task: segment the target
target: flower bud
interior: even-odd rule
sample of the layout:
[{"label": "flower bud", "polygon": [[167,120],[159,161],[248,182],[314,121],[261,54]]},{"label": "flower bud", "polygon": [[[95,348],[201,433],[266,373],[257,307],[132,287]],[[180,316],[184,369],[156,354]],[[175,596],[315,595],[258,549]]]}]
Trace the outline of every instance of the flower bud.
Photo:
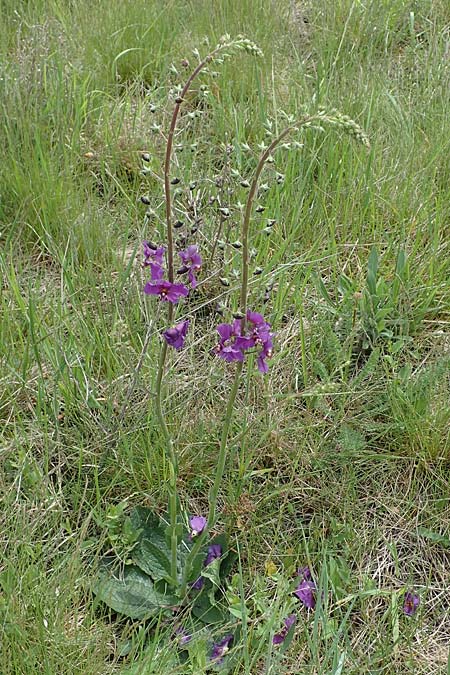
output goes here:
[{"label": "flower bud", "polygon": [[174,228],[176,228],[176,229],[180,228],[184,225],[184,221],[178,220],[174,223]]},{"label": "flower bud", "polygon": [[253,271],[253,275],[257,276],[262,274],[264,268],[258,267]]},{"label": "flower bud", "polygon": [[232,248],[238,249],[242,248],[242,243],[240,241],[236,241],[231,244],[234,247]]},{"label": "flower bud", "polygon": [[230,215],[230,211],[228,208],[224,207],[220,207],[219,210],[220,213],[225,217],[229,217]]},{"label": "flower bud", "polygon": [[261,213],[264,212],[265,208],[263,205],[258,205],[255,210],[257,213]]},{"label": "flower bud", "polygon": [[228,279],[224,277],[223,277],[219,279],[220,283],[225,287],[229,287],[230,285],[230,283]]},{"label": "flower bud", "polygon": [[181,179],[177,177],[175,177],[171,179],[170,183],[173,185],[178,185],[181,181]]},{"label": "flower bud", "polygon": [[146,152],[143,152],[141,155],[142,160],[149,162],[150,160],[150,154]]},{"label": "flower bud", "polygon": [[248,180],[242,180],[240,183],[241,186],[245,188],[249,188],[250,186],[250,184]]},{"label": "flower bud", "polygon": [[150,200],[147,195],[142,195],[141,198],[140,197],[142,203],[146,205],[150,205]]}]

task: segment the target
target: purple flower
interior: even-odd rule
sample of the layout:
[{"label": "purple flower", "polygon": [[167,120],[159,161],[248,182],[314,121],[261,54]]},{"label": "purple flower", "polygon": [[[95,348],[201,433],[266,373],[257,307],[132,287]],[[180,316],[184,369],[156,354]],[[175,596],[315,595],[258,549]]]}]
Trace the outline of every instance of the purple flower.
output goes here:
[{"label": "purple flower", "polygon": [[212,654],[210,658],[218,663],[222,662],[223,658],[228,651],[233,640],[233,635],[228,635],[220,641],[213,644]]},{"label": "purple flower", "polygon": [[270,330],[270,324],[266,322],[263,316],[259,313],[248,311],[247,316],[248,323],[246,333],[242,332],[242,320],[236,320],[231,324],[220,324],[217,328],[220,338],[220,340],[214,351],[220,357],[229,362],[236,361],[243,361],[246,350],[256,346],[261,346],[261,351],[259,352],[257,362],[259,371],[263,373],[268,373],[268,367],[266,359],[271,357],[273,352],[273,334]]},{"label": "purple flower", "polygon": [[204,563],[205,568],[207,566],[216,559],[220,558],[222,554],[222,548],[219,544],[215,544],[208,547],[208,553]]},{"label": "purple flower", "polygon": [[419,595],[409,591],[405,593],[403,609],[404,613],[408,616],[413,616],[415,613],[420,603],[420,599]]},{"label": "purple flower", "polygon": [[261,345],[262,348],[258,356],[257,363],[259,371],[265,374],[268,372],[268,366],[266,362],[266,358],[271,358],[273,351],[273,334],[270,330],[270,325],[261,314],[248,310],[247,313],[247,319],[252,325],[252,330],[250,338],[253,341],[254,345]]},{"label": "purple flower", "polygon": [[186,320],[163,332],[163,335],[168,345],[173,347],[178,350],[184,347],[184,344],[190,322]]},{"label": "purple flower", "polygon": [[315,607],[315,597],[314,593],[316,590],[316,586],[314,582],[311,578],[311,573],[308,567],[298,569],[298,574],[302,579],[299,585],[294,592],[294,593],[307,608],[312,609]]},{"label": "purple flower", "polygon": [[143,267],[150,267],[152,281],[158,281],[162,280],[164,273],[163,267],[165,248],[162,246],[155,249],[151,247],[147,241],[143,241],[144,255],[144,260]]},{"label": "purple flower", "polygon": [[191,588],[194,590],[200,590],[203,588],[204,584],[204,579],[201,575],[196,581],[191,584]]},{"label": "purple flower", "polygon": [[274,645],[278,645],[284,642],[285,638],[286,638],[289,631],[296,622],[296,615],[291,613],[284,621],[284,626],[279,633],[275,634],[272,641]]},{"label": "purple flower", "polygon": [[229,362],[244,360],[244,351],[253,345],[249,339],[241,336],[241,320],[236,320],[231,324],[220,324],[216,327],[220,337],[220,340],[214,351],[221,358]]},{"label": "purple flower", "polygon": [[177,303],[180,297],[187,296],[189,292],[187,288],[182,284],[175,284],[164,280],[154,282],[147,282],[144,288],[144,293],[152,295],[159,295],[160,299],[164,301],[168,301],[172,303]]},{"label": "purple flower", "polygon": [[196,288],[197,282],[195,275],[201,269],[202,263],[202,259],[198,251],[198,247],[195,245],[190,245],[184,251],[180,251],[179,254],[183,264],[186,269],[185,270],[188,274],[188,278],[192,288]]},{"label": "purple flower", "polygon": [[207,519],[202,516],[194,516],[190,518],[189,523],[191,529],[190,538],[191,539],[202,533],[207,523]]},{"label": "purple flower", "polygon": [[176,626],[174,632],[180,646],[183,646],[190,642],[192,638],[192,635],[188,634],[185,630],[181,625],[177,625],[179,626]]}]

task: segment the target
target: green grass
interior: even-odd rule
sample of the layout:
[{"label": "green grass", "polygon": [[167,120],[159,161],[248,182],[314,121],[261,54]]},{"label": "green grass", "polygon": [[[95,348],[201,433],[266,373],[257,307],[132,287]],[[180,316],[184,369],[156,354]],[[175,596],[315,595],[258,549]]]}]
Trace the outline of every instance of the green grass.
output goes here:
[{"label": "green grass", "polygon": [[[445,0],[335,1],[294,2],[143,0],[91,3],[50,0],[30,3],[0,0],[0,261],[2,284],[0,316],[0,482],[1,498],[0,609],[1,631],[0,672],[6,675],[36,673],[201,673],[201,652],[180,668],[164,625],[145,643],[142,626],[124,623],[93,603],[88,582],[103,543],[105,513],[122,500],[163,509],[167,498],[168,463],[157,432],[151,399],[159,337],[154,334],[127,407],[123,408],[155,307],[141,295],[140,241],[163,236],[162,190],[157,177],[140,175],[142,150],[150,152],[150,170],[161,176],[163,145],[154,125],[168,126],[168,91],[186,76],[180,63],[207,36],[212,46],[223,33],[245,33],[265,50],[262,61],[240,55],[222,65],[216,79],[200,78],[211,87],[203,115],[184,124],[178,172],[183,185],[193,180],[212,192],[225,155],[224,142],[234,146],[229,165],[247,178],[255,166],[253,151],[264,138],[267,118],[281,129],[284,111],[294,115],[330,106],[352,116],[370,133],[371,153],[332,130],[304,132],[298,139],[304,147],[278,151],[275,168],[286,176],[279,187],[268,170],[263,178],[271,187],[259,200],[277,222],[269,238],[254,224],[253,244],[264,273],[252,283],[252,307],[260,307],[266,283],[274,283],[265,311],[278,335],[268,379],[248,375],[240,392],[220,506],[220,524],[238,541],[242,574],[234,591],[245,616],[244,638],[236,647],[236,674],[448,673],[450,578],[450,410],[448,405],[450,361],[450,129],[449,8]],[[216,316],[208,310],[224,290],[213,282],[205,285],[188,347],[171,360],[167,408],[180,459],[180,490],[191,512],[205,510],[231,372],[209,355]],[[294,640],[281,660],[270,643],[291,605],[286,584],[296,567],[309,563],[325,592],[314,614],[301,609]],[[364,332],[373,326],[366,278],[370,253],[375,245],[379,258],[377,297],[388,310],[387,326],[364,348]],[[421,607],[411,620],[400,611],[405,587],[420,591]],[[202,236],[207,243],[216,224],[214,207],[204,207]],[[146,225],[139,195],[148,194],[155,213]],[[119,649],[131,638],[132,654],[122,660]],[[407,263],[401,275],[396,266],[404,251]],[[187,104],[195,111],[199,92]],[[278,573],[267,575],[270,560]],[[239,187],[235,202],[246,195]]]}]

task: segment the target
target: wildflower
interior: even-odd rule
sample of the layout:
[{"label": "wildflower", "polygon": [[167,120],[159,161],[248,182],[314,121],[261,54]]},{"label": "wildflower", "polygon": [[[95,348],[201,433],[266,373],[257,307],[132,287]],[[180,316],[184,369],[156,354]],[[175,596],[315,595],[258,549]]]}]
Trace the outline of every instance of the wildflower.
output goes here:
[{"label": "wildflower", "polygon": [[291,613],[284,621],[284,626],[279,633],[275,634],[272,641],[274,645],[278,645],[284,642],[286,638],[288,633],[292,627],[296,622],[296,615]]},{"label": "wildflower", "polygon": [[225,655],[228,651],[233,640],[233,635],[228,635],[220,641],[213,644],[212,654],[210,658],[218,663],[221,663]]},{"label": "wildflower", "polygon": [[180,646],[184,646],[192,640],[192,635],[188,634],[185,630],[181,625],[177,625],[179,626],[176,626],[174,632]]},{"label": "wildflower", "polygon": [[164,273],[163,266],[165,249],[163,246],[159,247],[155,247],[151,242],[143,241],[144,255],[144,260],[143,267],[150,267],[152,281],[158,281],[162,280]]},{"label": "wildflower", "polygon": [[249,339],[241,337],[241,320],[236,320],[231,324],[220,324],[216,327],[220,337],[219,343],[215,349],[215,353],[221,358],[229,362],[244,360],[244,350],[253,345],[247,340]]},{"label": "wildflower", "polygon": [[206,567],[210,564],[216,559],[220,558],[222,554],[222,548],[219,544],[215,544],[208,547],[208,553],[206,558],[204,562],[204,566]]},{"label": "wildflower", "polygon": [[163,280],[159,280],[146,283],[144,289],[144,293],[152,295],[159,295],[160,299],[164,301],[168,301],[172,303],[177,303],[180,298],[188,295],[189,291],[183,284],[176,284]]},{"label": "wildflower", "polygon": [[200,590],[203,588],[204,584],[204,579],[201,575],[196,581],[192,583],[191,588],[194,590]]},{"label": "wildflower", "polygon": [[419,595],[409,591],[405,595],[403,609],[404,613],[408,616],[413,616],[415,613],[420,603],[420,599]]},{"label": "wildflower", "polygon": [[314,582],[311,577],[311,573],[309,568],[305,567],[298,570],[298,574],[302,579],[299,585],[294,593],[308,609],[313,609],[315,606],[315,598],[314,593],[316,590],[316,586]]},{"label": "wildflower", "polygon": [[270,330],[270,324],[266,322],[263,316],[259,313],[248,311],[247,316],[248,321],[252,324],[252,331],[250,339],[253,340],[255,345],[261,345],[262,348],[258,356],[257,362],[259,371],[265,374],[268,372],[268,366],[266,362],[266,358],[271,358],[273,351],[273,334]]},{"label": "wildflower", "polygon": [[163,332],[163,335],[168,345],[173,347],[178,350],[183,348],[190,322],[186,320]]},{"label": "wildflower", "polygon": [[195,245],[189,245],[186,250],[179,252],[183,265],[187,268],[186,270],[188,273],[188,278],[192,288],[196,288],[197,282],[195,275],[201,268],[202,263],[202,259],[198,251],[198,247]]},{"label": "wildflower", "polygon": [[207,523],[207,519],[202,516],[194,516],[190,518],[189,523],[191,530],[190,537],[191,539],[202,533]]}]

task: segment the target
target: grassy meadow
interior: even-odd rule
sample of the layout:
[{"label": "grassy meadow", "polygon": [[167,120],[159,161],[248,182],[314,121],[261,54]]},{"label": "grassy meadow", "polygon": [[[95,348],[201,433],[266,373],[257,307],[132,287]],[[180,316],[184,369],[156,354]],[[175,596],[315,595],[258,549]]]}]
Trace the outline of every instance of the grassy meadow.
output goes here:
[{"label": "grassy meadow", "polygon": [[[252,221],[253,266],[263,270],[251,279],[251,307],[262,307],[277,336],[268,376],[246,367],[232,428],[226,472],[221,491],[218,529],[227,531],[239,555],[231,588],[243,628],[228,673],[252,675],[450,674],[450,6],[446,0],[105,0],[0,0],[0,538],[0,671],[1,675],[62,674],[188,675],[211,672],[201,639],[183,664],[163,623],[152,632],[107,610],[92,597],[90,581],[100,553],[105,550],[108,512],[124,500],[164,511],[167,501],[168,461],[155,419],[153,390],[161,331],[165,326],[154,301],[143,295],[142,239],[164,239],[163,153],[174,90],[195,64],[194,48],[205,54],[225,34],[243,33],[262,47],[263,59],[238,54],[199,79],[187,101],[176,142],[174,173],[180,180],[174,211],[182,214],[187,185],[194,181],[202,221],[195,241],[209,251],[218,225],[217,198],[234,210],[225,230],[229,243],[239,239],[239,210],[262,143],[285,125],[285,116],[335,108],[357,120],[370,137],[370,152],[337,129],[305,130],[278,152],[264,174],[258,200],[266,209]],[[225,245],[179,312],[192,321],[185,350],[169,354],[164,403],[180,461],[179,489],[189,513],[205,513],[233,366],[213,357],[218,302],[237,310],[239,250]],[[288,590],[297,567],[309,565],[321,590],[315,611],[308,611],[296,600],[297,624],[292,644],[281,655],[271,641],[293,603]],[[413,617],[404,616],[404,591],[419,593],[420,605]],[[267,217],[277,221],[267,235]]]}]

